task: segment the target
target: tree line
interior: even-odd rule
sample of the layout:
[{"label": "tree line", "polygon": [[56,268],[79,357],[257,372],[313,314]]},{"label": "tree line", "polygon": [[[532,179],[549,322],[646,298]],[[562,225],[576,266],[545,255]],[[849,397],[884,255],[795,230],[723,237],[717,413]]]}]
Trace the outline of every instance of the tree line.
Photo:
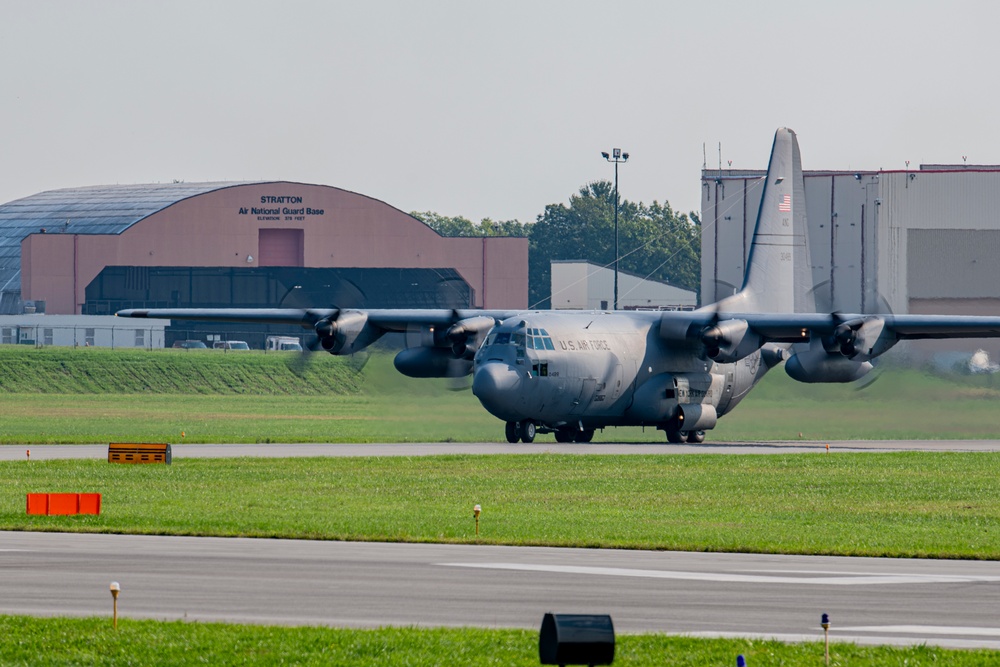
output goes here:
[{"label": "tree line", "polygon": [[[614,261],[614,188],[611,181],[590,182],[571,197],[568,204],[549,204],[533,223],[524,223],[516,220],[498,221],[486,218],[477,224],[463,217],[448,217],[432,212],[412,212],[411,215],[423,221],[443,236],[526,236],[529,240],[529,305],[539,308],[551,308],[550,261],[555,260],[586,260],[602,266],[612,266]],[[619,269],[643,277],[697,292],[700,288],[700,221],[696,213],[676,214],[667,201],[648,204],[621,199],[619,206]]]}]

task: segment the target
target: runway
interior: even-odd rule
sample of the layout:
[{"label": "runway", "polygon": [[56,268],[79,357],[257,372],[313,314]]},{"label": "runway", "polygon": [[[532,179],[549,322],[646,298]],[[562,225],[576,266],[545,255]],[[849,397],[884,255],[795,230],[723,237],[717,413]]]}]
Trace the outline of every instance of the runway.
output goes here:
[{"label": "runway", "polygon": [[820,614],[831,614],[833,640],[876,644],[932,644],[950,647],[1000,649],[1000,564],[993,562],[851,558],[478,546],[0,532],[0,612],[39,615],[110,615],[109,582],[121,583],[119,610],[122,617],[362,627],[389,625],[510,627],[537,629],[544,613],[610,613],[618,633],[657,632],[712,637],[769,637],[792,641],[821,639]]},{"label": "runway", "polygon": [[[700,445],[635,443],[629,444],[563,444],[543,439],[530,444],[486,443],[383,443],[349,444],[312,443],[300,444],[171,444],[173,458],[286,457],[422,456],[465,454],[527,454],[550,453],[575,454],[777,454],[826,452],[828,444],[830,453],[905,451],[1000,452],[1000,440],[939,440],[821,441],[710,443]],[[95,445],[0,445],[0,460],[25,460],[30,449],[32,460],[85,458],[102,459],[107,458],[107,444]]]}]

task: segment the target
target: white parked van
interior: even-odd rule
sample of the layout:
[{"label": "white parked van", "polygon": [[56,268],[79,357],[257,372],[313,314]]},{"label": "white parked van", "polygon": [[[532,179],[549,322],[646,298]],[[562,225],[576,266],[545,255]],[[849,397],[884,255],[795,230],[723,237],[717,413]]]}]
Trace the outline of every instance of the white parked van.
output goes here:
[{"label": "white parked van", "polygon": [[296,351],[300,352],[303,350],[299,337],[277,336],[269,336],[266,340],[265,350],[270,351]]},{"label": "white parked van", "polygon": [[215,341],[213,344],[213,349],[234,350],[250,350],[249,345],[244,341],[237,341],[231,340],[229,341]]}]

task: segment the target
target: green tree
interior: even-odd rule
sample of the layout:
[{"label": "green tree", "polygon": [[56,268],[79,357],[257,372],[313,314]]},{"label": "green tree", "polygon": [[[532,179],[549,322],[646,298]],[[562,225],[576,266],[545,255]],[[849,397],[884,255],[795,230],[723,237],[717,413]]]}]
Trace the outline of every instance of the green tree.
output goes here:
[{"label": "green tree", "polygon": [[429,211],[425,212],[411,212],[410,215],[422,221],[443,236],[450,237],[515,237],[527,235],[527,225],[516,220],[496,221],[489,218],[482,219],[480,223],[474,223],[470,220],[461,216],[452,217],[444,216],[434,212]]},{"label": "green tree", "polygon": [[[551,308],[551,280],[550,261],[555,260],[585,260],[604,266],[612,266],[614,262],[614,188],[610,181],[598,181],[586,185],[570,198],[569,204],[550,204],[530,228],[529,281],[529,302],[533,307]],[[619,269],[646,278],[665,282],[697,292],[700,286],[700,221],[695,213],[677,215],[667,202],[635,203],[622,199],[619,210]]]}]

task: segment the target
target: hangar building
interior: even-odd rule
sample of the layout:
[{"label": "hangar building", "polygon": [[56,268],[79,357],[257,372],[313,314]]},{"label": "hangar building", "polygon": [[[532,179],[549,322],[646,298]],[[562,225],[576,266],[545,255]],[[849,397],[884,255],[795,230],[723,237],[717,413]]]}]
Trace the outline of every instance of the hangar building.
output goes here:
[{"label": "hangar building", "polygon": [[379,200],[333,187],[280,181],[95,186],[48,191],[0,205],[0,314],[21,313],[28,301],[50,314],[108,315],[122,308],[159,307],[475,307],[503,309],[527,307],[527,238],[444,238],[418,220]]},{"label": "hangar building", "polygon": [[[551,300],[553,309],[607,310],[613,302],[614,284],[614,272],[612,268],[603,267],[585,260],[551,260]],[[697,293],[661,282],[647,279],[624,271],[619,271],[619,308],[625,310],[693,310],[697,304]]]},{"label": "hangar building", "polygon": [[[931,165],[903,171],[804,171],[809,243],[817,304],[820,310],[925,314],[1000,315],[1000,171],[1000,165]],[[704,170],[702,174],[702,299],[706,304],[728,295],[740,287],[761,198],[766,170]],[[949,345],[956,349],[963,345],[950,340]]]}]

